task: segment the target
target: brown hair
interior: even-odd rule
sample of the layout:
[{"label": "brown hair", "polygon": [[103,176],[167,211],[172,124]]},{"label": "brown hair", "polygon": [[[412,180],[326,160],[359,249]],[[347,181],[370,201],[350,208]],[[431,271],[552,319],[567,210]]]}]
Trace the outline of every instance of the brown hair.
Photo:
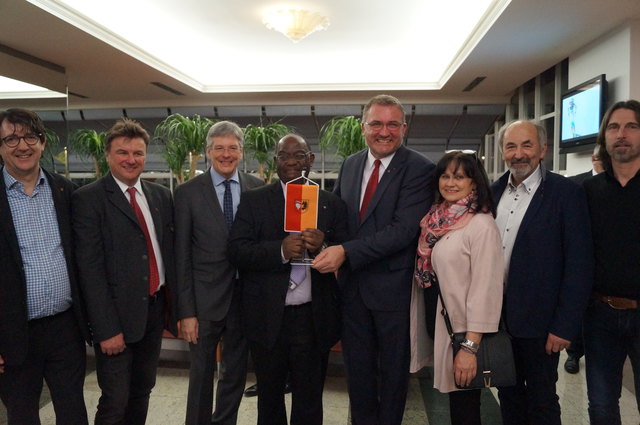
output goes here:
[{"label": "brown hair", "polygon": [[605,137],[606,129],[613,113],[614,112],[619,109],[626,109],[634,111],[636,119],[640,124],[640,102],[633,100],[628,100],[626,101],[620,101],[612,105],[606,112],[603,118],[596,140],[596,145],[600,147],[598,155],[605,170],[611,170],[612,167],[611,162],[611,158],[606,148],[606,142]]},{"label": "brown hair", "polygon": [[105,142],[105,150],[107,153],[110,149],[111,143],[115,138],[122,137],[131,139],[136,138],[142,138],[146,146],[148,146],[150,142],[150,137],[148,133],[139,122],[124,117],[123,119],[119,120],[108,130]]}]

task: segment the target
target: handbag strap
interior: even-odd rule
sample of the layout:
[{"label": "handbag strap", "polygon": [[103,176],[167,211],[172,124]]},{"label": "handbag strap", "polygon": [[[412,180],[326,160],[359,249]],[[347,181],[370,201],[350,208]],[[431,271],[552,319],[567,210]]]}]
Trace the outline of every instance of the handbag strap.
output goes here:
[{"label": "handbag strap", "polygon": [[[439,282],[436,275],[437,289],[438,287],[438,294],[442,307],[441,313],[444,319],[446,327],[452,343],[455,343],[454,337],[454,333],[449,315],[441,293]],[[503,314],[501,314],[498,329],[501,330],[507,331],[506,325]]]},{"label": "handbag strap", "polygon": [[446,327],[452,343],[454,343],[454,334],[450,318],[443,299],[440,288],[439,281],[436,274],[436,279],[438,291],[438,294],[442,307],[441,313],[444,319]]}]

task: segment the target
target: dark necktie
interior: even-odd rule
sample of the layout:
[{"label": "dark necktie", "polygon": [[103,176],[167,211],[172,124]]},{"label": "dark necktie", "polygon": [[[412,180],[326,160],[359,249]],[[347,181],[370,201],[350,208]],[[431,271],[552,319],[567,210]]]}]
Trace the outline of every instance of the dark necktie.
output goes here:
[{"label": "dark necktie", "polygon": [[379,168],[381,161],[377,158],[374,162],[374,168],[368,181],[365,191],[361,206],[360,213],[360,220],[362,221],[365,215],[368,206],[370,201],[374,194],[378,184],[379,176]]},{"label": "dark necktie", "polygon": [[156,259],[146,221],[142,212],[136,200],[136,187],[131,187],[126,190],[128,191],[130,198],[130,203],[134,211],[145,236],[148,253],[149,263],[149,294],[152,295],[157,291],[160,281]]},{"label": "dark necktie", "polygon": [[231,180],[224,180],[223,182],[225,189],[223,199],[223,211],[225,219],[228,229],[230,229],[233,223],[233,205],[231,187]]}]

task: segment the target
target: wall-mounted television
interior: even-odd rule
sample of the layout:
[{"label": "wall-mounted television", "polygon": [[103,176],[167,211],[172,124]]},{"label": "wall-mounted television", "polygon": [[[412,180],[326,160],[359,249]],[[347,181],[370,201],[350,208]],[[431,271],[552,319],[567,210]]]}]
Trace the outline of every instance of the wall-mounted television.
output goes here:
[{"label": "wall-mounted television", "polygon": [[561,97],[561,123],[560,148],[566,151],[569,148],[595,143],[601,121],[606,108],[607,100],[607,83],[605,74],[602,74],[566,91]]}]

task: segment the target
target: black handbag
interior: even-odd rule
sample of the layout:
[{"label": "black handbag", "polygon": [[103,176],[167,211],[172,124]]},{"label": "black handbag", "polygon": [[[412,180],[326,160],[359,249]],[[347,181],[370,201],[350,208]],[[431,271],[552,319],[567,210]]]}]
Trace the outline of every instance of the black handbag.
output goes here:
[{"label": "black handbag", "polygon": [[[477,362],[477,372],[475,376],[467,387],[461,387],[456,384],[456,387],[462,389],[474,389],[494,387],[504,387],[516,385],[516,375],[515,364],[510,337],[506,331],[501,320],[500,329],[494,333],[484,333],[480,345],[476,354]],[[454,333],[448,313],[441,294],[439,294],[442,307],[441,313],[444,318],[445,324],[453,346],[454,358],[460,349],[460,344],[465,338],[466,332]]]}]

